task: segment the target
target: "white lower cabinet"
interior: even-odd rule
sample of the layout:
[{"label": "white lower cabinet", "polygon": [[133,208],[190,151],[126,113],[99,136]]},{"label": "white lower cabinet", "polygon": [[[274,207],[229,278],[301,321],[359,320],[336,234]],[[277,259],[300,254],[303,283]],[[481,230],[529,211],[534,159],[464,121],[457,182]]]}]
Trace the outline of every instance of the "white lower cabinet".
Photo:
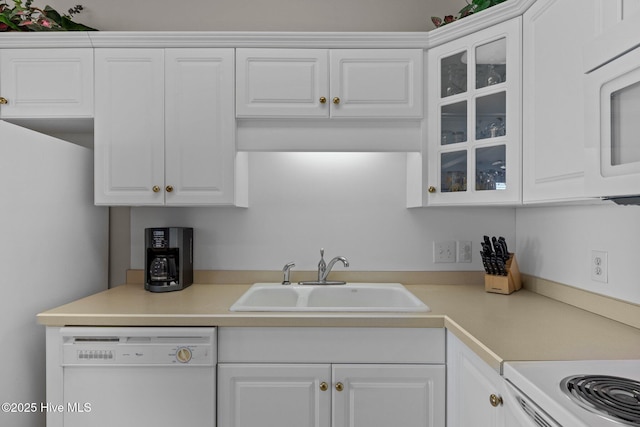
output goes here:
[{"label": "white lower cabinet", "polygon": [[218,426],[267,426],[328,427],[330,423],[331,394],[327,384],[330,380],[330,365],[298,364],[218,364],[218,371],[218,406],[220,410],[218,417]]},{"label": "white lower cabinet", "polygon": [[435,407],[444,407],[444,393],[435,386],[444,384],[445,370],[443,365],[319,364],[219,364],[218,369],[219,410],[218,427],[280,426],[285,427],[381,427],[396,426],[411,427],[444,426]]},{"label": "white lower cabinet", "polygon": [[[218,427],[258,427],[267,426],[290,427],[445,427],[445,392],[444,329],[346,328],[220,328],[218,376]],[[255,362],[261,358],[269,363]]]},{"label": "white lower cabinet", "polygon": [[505,416],[501,394],[503,387],[503,379],[501,375],[484,361],[452,333],[447,333],[447,427],[467,427],[471,426],[494,427],[514,427],[505,425]]},{"label": "white lower cabinet", "polygon": [[390,426],[419,427],[444,425],[442,417],[439,417],[440,409],[445,407],[445,394],[443,389],[445,378],[445,365],[387,365],[345,364],[347,365],[332,365],[332,427],[386,427]]}]

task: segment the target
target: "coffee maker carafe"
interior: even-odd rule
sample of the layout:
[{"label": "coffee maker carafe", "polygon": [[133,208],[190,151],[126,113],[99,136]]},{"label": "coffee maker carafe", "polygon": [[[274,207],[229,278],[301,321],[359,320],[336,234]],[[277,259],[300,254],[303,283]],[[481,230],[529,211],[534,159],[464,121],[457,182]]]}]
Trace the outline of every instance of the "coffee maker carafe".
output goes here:
[{"label": "coffee maker carafe", "polygon": [[192,284],[193,280],[193,228],[168,227],[166,228],[145,228],[145,289],[152,292],[163,292],[181,290]]}]

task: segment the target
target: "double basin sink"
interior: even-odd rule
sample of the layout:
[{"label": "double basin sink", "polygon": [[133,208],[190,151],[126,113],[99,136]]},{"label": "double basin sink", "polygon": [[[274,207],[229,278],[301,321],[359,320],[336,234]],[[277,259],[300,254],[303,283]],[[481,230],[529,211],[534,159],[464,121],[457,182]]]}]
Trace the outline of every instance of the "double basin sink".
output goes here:
[{"label": "double basin sink", "polygon": [[307,312],[323,311],[340,312],[427,312],[431,309],[399,283],[347,283],[343,285],[283,285],[279,283],[255,283],[229,309],[236,312],[255,311],[284,311]]}]

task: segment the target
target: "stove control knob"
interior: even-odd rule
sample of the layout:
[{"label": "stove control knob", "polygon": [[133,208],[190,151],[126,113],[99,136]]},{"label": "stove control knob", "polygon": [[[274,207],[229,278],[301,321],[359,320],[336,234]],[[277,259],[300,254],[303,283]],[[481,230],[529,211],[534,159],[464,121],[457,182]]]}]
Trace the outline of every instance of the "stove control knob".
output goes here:
[{"label": "stove control knob", "polygon": [[176,359],[181,363],[188,363],[191,359],[192,358],[192,354],[191,350],[185,347],[179,348],[176,354]]},{"label": "stove control knob", "polygon": [[492,406],[495,407],[501,406],[503,404],[503,400],[501,396],[495,394],[491,394],[489,399]]}]

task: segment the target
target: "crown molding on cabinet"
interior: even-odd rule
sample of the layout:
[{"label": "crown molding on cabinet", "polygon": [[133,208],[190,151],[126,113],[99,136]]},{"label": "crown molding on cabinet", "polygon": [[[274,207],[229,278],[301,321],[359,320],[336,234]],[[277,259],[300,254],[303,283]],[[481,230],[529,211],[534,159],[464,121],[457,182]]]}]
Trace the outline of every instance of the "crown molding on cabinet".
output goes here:
[{"label": "crown molding on cabinet", "polygon": [[94,47],[246,47],[296,48],[427,48],[428,32],[97,32],[88,34]]},{"label": "crown molding on cabinet", "polygon": [[17,48],[92,48],[91,41],[87,32],[31,32],[27,33],[21,32],[4,32],[0,38],[0,49]]},{"label": "crown molding on cabinet", "polygon": [[121,31],[98,31],[92,32],[30,33],[4,33],[0,39],[0,49],[15,48],[69,48],[73,47],[104,48],[181,48],[185,47],[202,48],[229,47],[233,48],[252,47],[287,48],[426,48],[428,44],[428,32],[233,32],[207,32],[193,31],[189,32]]}]

